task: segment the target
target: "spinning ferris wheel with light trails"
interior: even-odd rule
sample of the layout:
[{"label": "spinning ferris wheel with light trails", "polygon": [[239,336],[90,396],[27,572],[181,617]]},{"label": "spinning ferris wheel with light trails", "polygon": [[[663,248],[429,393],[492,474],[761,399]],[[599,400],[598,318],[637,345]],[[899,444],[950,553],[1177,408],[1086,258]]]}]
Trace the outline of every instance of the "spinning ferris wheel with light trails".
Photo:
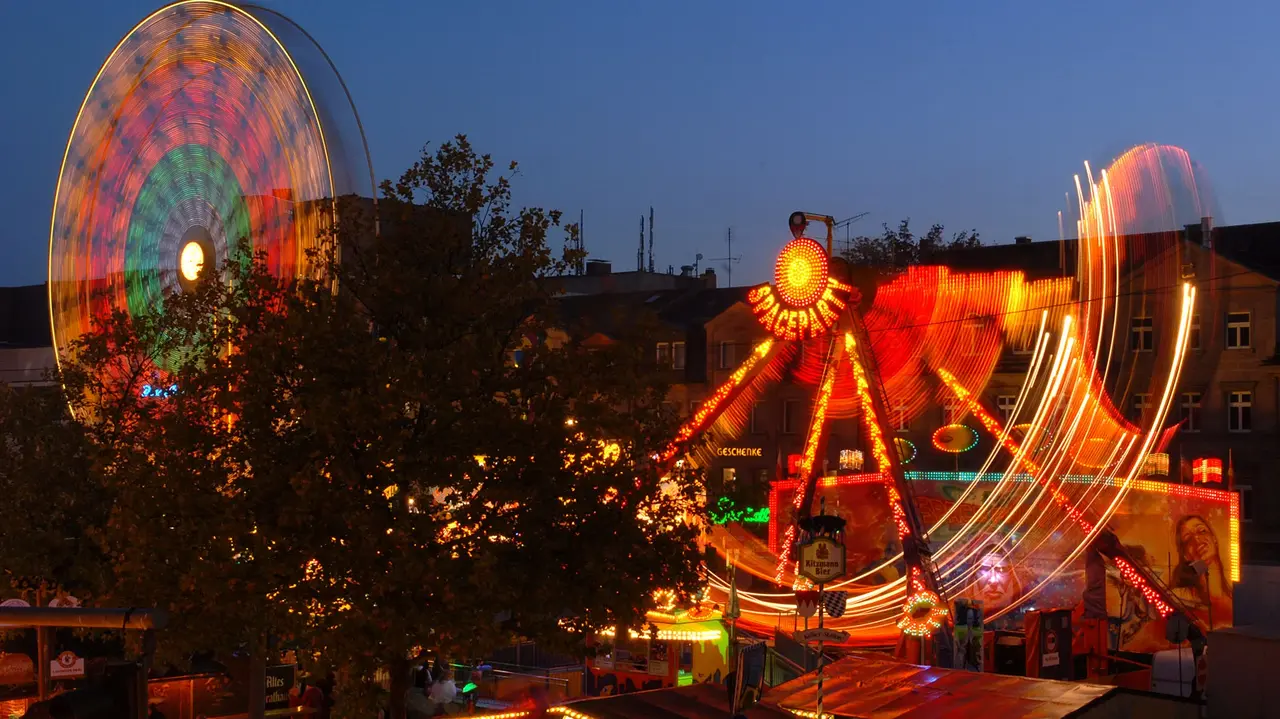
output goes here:
[{"label": "spinning ferris wheel with light trails", "polygon": [[50,316],[56,353],[62,358],[76,339],[117,310],[136,316],[157,309],[166,294],[189,290],[202,275],[227,263],[243,240],[254,253],[264,253],[269,271],[283,280],[313,273],[307,256],[335,221],[338,199],[349,195],[374,198],[374,177],[358,115],[337,71],[314,39],[284,15],[261,7],[210,0],[185,0],[160,8],[135,25],[114,48],[93,79],[71,130],[58,179],[50,231],[48,278]]}]

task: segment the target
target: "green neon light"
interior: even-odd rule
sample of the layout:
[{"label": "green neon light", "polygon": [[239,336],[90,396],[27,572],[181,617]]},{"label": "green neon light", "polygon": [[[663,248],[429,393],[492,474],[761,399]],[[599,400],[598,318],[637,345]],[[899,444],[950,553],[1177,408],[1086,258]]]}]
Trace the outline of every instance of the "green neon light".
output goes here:
[{"label": "green neon light", "polygon": [[714,524],[720,525],[730,523],[758,523],[765,524],[769,523],[770,513],[768,507],[754,508],[749,507],[741,509],[737,507],[733,500],[728,497],[720,497],[715,508],[710,509],[708,513]]}]

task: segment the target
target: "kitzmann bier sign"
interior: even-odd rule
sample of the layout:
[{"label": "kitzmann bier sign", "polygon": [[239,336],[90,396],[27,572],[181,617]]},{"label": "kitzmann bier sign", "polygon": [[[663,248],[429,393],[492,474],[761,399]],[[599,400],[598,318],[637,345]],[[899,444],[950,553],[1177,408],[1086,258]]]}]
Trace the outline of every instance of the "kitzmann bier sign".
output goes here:
[{"label": "kitzmann bier sign", "polygon": [[819,585],[845,575],[845,547],[830,537],[819,536],[799,546],[799,574]]}]

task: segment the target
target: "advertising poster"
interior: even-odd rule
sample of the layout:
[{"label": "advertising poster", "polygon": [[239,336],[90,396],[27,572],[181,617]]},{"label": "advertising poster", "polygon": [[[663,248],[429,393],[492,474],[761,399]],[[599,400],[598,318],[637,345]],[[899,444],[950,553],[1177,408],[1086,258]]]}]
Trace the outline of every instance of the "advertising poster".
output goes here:
[{"label": "advertising poster", "polygon": [[[1233,625],[1233,595],[1228,573],[1230,509],[1226,503],[1170,493],[1132,491],[1111,523],[1121,540],[1137,560],[1146,564],[1206,626],[1221,628]],[[1137,591],[1124,582],[1114,567],[1107,566],[1107,604],[1119,650],[1145,653],[1170,648],[1165,637],[1166,624]]]}]

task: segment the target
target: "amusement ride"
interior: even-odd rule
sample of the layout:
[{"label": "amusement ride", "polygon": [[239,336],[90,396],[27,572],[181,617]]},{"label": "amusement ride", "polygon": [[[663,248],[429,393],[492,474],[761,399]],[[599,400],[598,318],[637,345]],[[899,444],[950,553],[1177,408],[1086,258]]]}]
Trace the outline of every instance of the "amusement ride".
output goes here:
[{"label": "amusement ride", "polygon": [[[758,344],[727,381],[713,391],[682,427],[664,458],[703,465],[744,432],[753,405],[767,388],[786,379],[812,388],[812,411],[799,460],[789,480],[779,472],[770,498],[772,541],[768,547],[731,524],[713,526],[711,542],[735,566],[776,587],[771,591],[742,591],[709,567],[712,601],[740,603],[742,622],[770,632],[796,613],[795,593],[813,586],[796,572],[795,545],[800,523],[816,512],[814,497],[826,487],[852,482],[880,483],[897,551],[828,587],[850,593],[843,616],[827,624],[848,631],[851,645],[892,645],[919,662],[947,664],[949,617],[950,600],[968,592],[991,567],[987,555],[1041,568],[1037,583],[1015,601],[988,614],[991,622],[1030,604],[1089,552],[1107,558],[1122,579],[1162,618],[1180,614],[1201,640],[1209,627],[1108,525],[1132,490],[1187,493],[1204,490],[1147,479],[1148,470],[1177,429],[1166,422],[1187,349],[1197,292],[1195,283],[1148,268],[1141,294],[1171,308],[1173,341],[1162,347],[1151,377],[1153,402],[1139,424],[1118,409],[1107,388],[1134,386],[1134,377],[1117,378],[1117,360],[1128,338],[1128,300],[1134,266],[1183,267],[1174,232],[1131,239],[1146,207],[1170,204],[1171,185],[1197,190],[1190,160],[1182,149],[1146,144],[1129,151],[1095,178],[1088,167],[1080,199],[1075,276],[1031,280],[1021,271],[960,272],[940,266],[911,266],[887,278],[873,278],[832,253],[832,217],[797,211],[788,221],[793,237],[778,254],[773,282],[752,288],[746,301],[769,337]],[[951,509],[931,525],[924,522],[905,470],[917,449],[893,430],[905,416],[919,415],[931,393],[958,416],[971,416],[994,442],[990,455]],[[1005,347],[1026,347],[1030,366],[1012,411],[997,412],[981,398]],[[855,466],[824,472],[829,426],[837,417],[858,419],[870,457],[857,450]],[[978,430],[954,423],[935,432],[934,445],[944,451],[963,451],[977,444]],[[934,537],[980,484],[991,487],[974,512],[943,540]],[[826,225],[826,244],[804,234],[814,222]],[[1238,557],[1232,543],[1231,580],[1238,581]],[[848,536],[879,528],[849,525]],[[901,568],[890,581],[881,573],[896,564]],[[1238,533],[1238,509],[1232,509],[1232,533]]]}]

